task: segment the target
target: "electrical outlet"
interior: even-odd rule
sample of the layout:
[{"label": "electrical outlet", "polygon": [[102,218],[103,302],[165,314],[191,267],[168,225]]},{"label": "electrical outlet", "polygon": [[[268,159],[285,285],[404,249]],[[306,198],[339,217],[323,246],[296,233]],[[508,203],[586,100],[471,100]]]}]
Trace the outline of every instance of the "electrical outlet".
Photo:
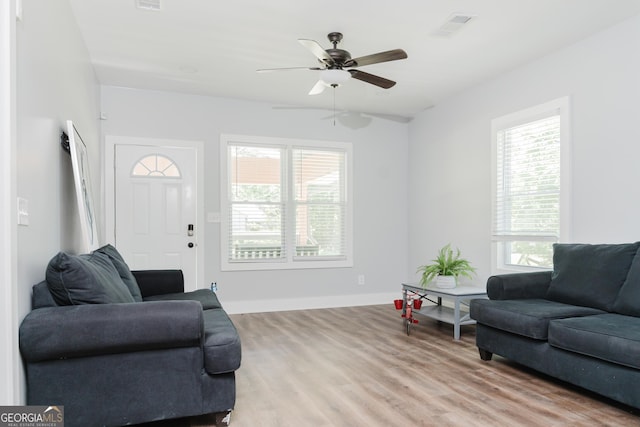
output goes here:
[{"label": "electrical outlet", "polygon": [[361,275],[358,275],[358,284],[360,285],[364,285],[365,283],[365,276],[363,274],[359,274]]}]

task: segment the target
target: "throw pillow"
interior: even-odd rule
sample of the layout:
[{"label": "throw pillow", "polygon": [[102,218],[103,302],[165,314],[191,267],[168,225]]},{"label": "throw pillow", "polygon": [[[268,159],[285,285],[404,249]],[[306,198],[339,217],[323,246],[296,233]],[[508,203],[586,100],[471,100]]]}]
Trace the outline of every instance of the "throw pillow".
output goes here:
[{"label": "throw pillow", "polygon": [[129,267],[126,263],[121,255],[114,246],[108,244],[96,250],[96,251],[104,254],[109,257],[119,274],[121,279],[127,287],[136,302],[140,302],[143,300],[139,286]]},{"label": "throw pillow", "polygon": [[60,252],[49,262],[46,272],[46,279],[49,289],[57,304],[62,305],[94,304],[107,303],[125,303],[134,302],[133,298],[108,256],[96,252],[86,255],[76,255]]},{"label": "throw pillow", "polygon": [[583,244],[554,244],[554,252],[553,256],[554,266],[551,283],[547,293],[547,298],[558,302],[596,308],[611,311],[618,293],[627,276],[630,266],[639,246],[639,242],[626,244],[601,244],[597,245]]},{"label": "throw pillow", "polygon": [[640,317],[640,250],[639,250],[632,263],[625,281],[621,288],[619,293],[613,306],[613,311],[622,314],[630,316]]}]

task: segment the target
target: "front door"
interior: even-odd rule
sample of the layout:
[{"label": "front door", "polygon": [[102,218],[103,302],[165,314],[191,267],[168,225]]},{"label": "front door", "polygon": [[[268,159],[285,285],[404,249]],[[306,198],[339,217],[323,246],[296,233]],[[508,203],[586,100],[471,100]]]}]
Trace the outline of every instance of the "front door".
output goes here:
[{"label": "front door", "polygon": [[114,223],[115,245],[132,270],[153,269],[182,269],[185,279],[185,287],[189,289],[197,289],[197,253],[198,249],[197,240],[197,150],[193,147],[175,147],[123,144],[115,144],[115,177],[114,190],[115,214]]}]

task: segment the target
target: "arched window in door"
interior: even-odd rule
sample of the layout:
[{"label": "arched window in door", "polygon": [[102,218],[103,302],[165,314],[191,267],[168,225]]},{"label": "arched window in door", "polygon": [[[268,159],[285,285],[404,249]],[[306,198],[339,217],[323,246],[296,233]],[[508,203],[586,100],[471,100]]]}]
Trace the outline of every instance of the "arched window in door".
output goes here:
[{"label": "arched window in door", "polygon": [[140,159],[134,166],[131,175],[134,177],[160,177],[179,178],[181,175],[180,171],[174,161],[167,157],[157,154],[152,154]]}]

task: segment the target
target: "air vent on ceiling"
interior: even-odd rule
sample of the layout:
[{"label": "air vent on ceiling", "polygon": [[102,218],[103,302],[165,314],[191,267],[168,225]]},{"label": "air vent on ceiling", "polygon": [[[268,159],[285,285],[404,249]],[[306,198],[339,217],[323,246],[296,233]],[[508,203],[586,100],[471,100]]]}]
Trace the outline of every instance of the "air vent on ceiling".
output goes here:
[{"label": "air vent on ceiling", "polygon": [[142,10],[153,11],[160,11],[161,9],[161,4],[160,0],[135,0],[137,8]]},{"label": "air vent on ceiling", "polygon": [[432,34],[437,36],[448,37],[452,35],[461,29],[465,25],[469,23],[476,16],[465,14],[460,14],[456,13],[448,17],[445,23],[437,30]]}]

